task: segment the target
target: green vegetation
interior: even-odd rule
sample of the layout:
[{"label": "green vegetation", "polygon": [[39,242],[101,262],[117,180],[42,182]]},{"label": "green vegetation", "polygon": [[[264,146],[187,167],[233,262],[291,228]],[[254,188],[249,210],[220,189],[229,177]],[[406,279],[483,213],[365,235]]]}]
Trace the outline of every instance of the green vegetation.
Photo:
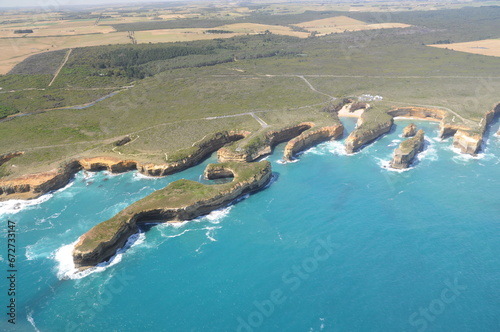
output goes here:
[{"label": "green vegetation", "polygon": [[417,134],[413,137],[409,138],[405,140],[400,144],[399,148],[403,154],[407,154],[416,149],[420,145],[422,141],[424,136],[424,132],[420,129]]},{"label": "green vegetation", "polygon": [[[127,85],[135,86],[89,108],[78,110],[60,110],[22,117],[0,124],[0,153],[15,150],[27,151],[25,155],[15,158],[6,164],[12,178],[30,170],[46,170],[50,165],[72,157],[101,155],[163,162],[167,156],[177,159],[190,152],[192,144],[210,133],[225,130],[248,130],[254,134],[247,139],[251,146],[262,144],[264,132],[258,122],[247,113],[253,112],[273,128],[282,128],[305,121],[331,120],[329,113],[321,111],[338,107],[346,96],[354,100],[364,94],[383,96],[382,101],[367,101],[372,107],[365,115],[369,122],[387,121],[386,111],[394,107],[421,106],[447,110],[456,124],[479,123],[485,112],[500,101],[500,58],[463,53],[425,46],[440,41],[456,42],[500,37],[500,7],[484,7],[449,10],[392,12],[388,14],[361,12],[308,12],[272,15],[272,7],[264,5],[245,16],[225,18],[206,15],[210,18],[165,20],[131,23],[119,26],[123,31],[143,30],[145,24],[156,30],[160,27],[201,27],[206,31],[230,23],[244,22],[287,25],[339,15],[343,15],[369,23],[394,22],[412,24],[411,28],[349,32],[302,39],[275,35],[252,35],[222,39],[164,44],[115,45],[74,49],[68,61],[51,87],[47,87],[54,70],[64,57],[65,51],[23,62],[9,75],[0,76],[2,106],[25,112],[89,102]],[[130,135],[134,141],[114,150],[112,143],[125,135]],[[52,70],[35,71],[35,63]],[[51,154],[42,152],[52,147]]]},{"label": "green vegetation", "polygon": [[62,62],[66,54],[66,50],[60,50],[56,51],[52,51],[34,55],[28,58],[14,67],[9,73],[11,75],[44,75],[42,74],[54,75],[57,69]]},{"label": "green vegetation", "polygon": [[[196,203],[202,206],[211,205],[206,202],[218,196],[223,192],[227,193],[242,185],[243,182],[251,182],[252,179],[259,180],[267,174],[271,172],[271,166],[268,160],[256,163],[228,163],[216,164],[217,167],[226,167],[234,172],[235,176],[234,181],[221,184],[208,185],[184,179],[173,182],[164,188],[156,191],[144,198],[134,203],[126,208],[110,219],[95,226],[85,235],[83,243],[74,249],[81,251],[93,250],[99,243],[111,240],[125,224],[133,216],[145,211],[170,210],[178,209],[193,205]],[[170,221],[174,216],[164,218],[168,220],[156,220],[159,221]],[[235,198],[228,197],[226,204]],[[200,203],[201,200],[206,203]]]},{"label": "green vegetation", "polygon": [[11,106],[0,105],[0,119],[4,118],[10,115],[18,113],[20,111],[16,108]]}]

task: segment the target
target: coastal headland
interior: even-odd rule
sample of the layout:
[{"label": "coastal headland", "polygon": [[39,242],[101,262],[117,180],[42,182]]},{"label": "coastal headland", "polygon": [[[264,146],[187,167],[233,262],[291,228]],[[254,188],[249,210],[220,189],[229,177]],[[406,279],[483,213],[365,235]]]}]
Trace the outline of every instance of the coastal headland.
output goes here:
[{"label": "coastal headland", "polygon": [[130,236],[138,232],[140,225],[145,223],[174,222],[190,220],[224,206],[246,194],[262,189],[270,181],[272,173],[271,165],[267,160],[255,163],[244,163],[232,162],[217,164],[209,164],[205,171],[205,178],[233,177],[234,179],[229,183],[209,185],[183,179],[176,181],[129,206],[110,219],[97,225],[81,236],[73,251],[73,257],[75,266],[81,269],[85,269],[107,260],[115,254],[118,249],[122,248]]}]

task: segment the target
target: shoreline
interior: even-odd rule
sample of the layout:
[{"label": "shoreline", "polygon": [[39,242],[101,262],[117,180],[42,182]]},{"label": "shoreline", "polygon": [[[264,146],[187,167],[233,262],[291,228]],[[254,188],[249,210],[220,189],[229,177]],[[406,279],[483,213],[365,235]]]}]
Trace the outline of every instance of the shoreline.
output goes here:
[{"label": "shoreline", "polygon": [[156,191],[123,209],[111,218],[96,225],[82,235],[74,246],[73,255],[74,266],[81,271],[90,268],[106,261],[125,245],[129,238],[139,230],[140,225],[149,223],[153,221],[157,223],[181,222],[191,220],[209,213],[239,199],[245,195],[264,189],[271,180],[272,174],[272,167],[269,161],[247,163],[233,162],[210,164],[206,167],[204,174],[205,179],[233,178],[233,181],[222,184],[202,184],[198,182],[182,179],[171,183],[162,189]]},{"label": "shoreline", "polygon": [[[259,146],[247,145],[244,150],[237,153],[230,153],[229,147],[239,146],[255,137],[256,133],[236,131],[219,132],[209,135],[190,149],[178,150],[176,160],[160,164],[156,164],[129,159],[123,159],[115,157],[100,156],[77,159],[71,159],[55,169],[43,172],[23,175],[13,179],[0,179],[0,202],[17,199],[22,200],[36,199],[45,194],[59,189],[67,185],[77,172],[82,169],[88,171],[107,170],[112,173],[120,173],[133,170],[137,170],[145,176],[164,176],[182,171],[197,164],[209,154],[218,151],[220,161],[246,159],[251,150],[257,156],[261,156],[271,153],[273,147],[277,142],[288,141],[287,149],[284,159],[293,160],[293,155],[298,153],[302,150],[323,141],[338,138],[340,132],[334,126],[343,126],[338,120],[327,126],[317,126],[313,123],[301,123],[276,129],[270,129],[264,134],[265,141]],[[475,155],[479,152],[484,134],[495,116],[500,113],[500,104],[498,104],[484,115],[480,132],[463,124],[454,124],[446,123],[445,118],[450,115],[443,110],[431,109],[420,107],[401,107],[392,109],[384,113],[396,120],[428,121],[440,123],[440,129],[439,138],[453,137],[453,146],[460,149],[463,154]],[[350,113],[345,106],[338,113],[338,117],[356,118],[361,122],[366,111],[362,108]],[[358,133],[361,138],[365,133]],[[241,154],[244,158],[237,158]]]}]

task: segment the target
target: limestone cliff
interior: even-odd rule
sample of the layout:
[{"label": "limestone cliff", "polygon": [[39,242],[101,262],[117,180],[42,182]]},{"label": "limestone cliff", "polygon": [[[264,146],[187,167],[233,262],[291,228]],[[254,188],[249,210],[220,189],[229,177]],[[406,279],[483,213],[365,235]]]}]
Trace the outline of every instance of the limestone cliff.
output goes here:
[{"label": "limestone cliff", "polygon": [[393,119],[391,116],[383,115],[378,118],[367,121],[366,114],[370,112],[364,112],[360,119],[358,120],[356,129],[349,135],[345,142],[346,152],[350,154],[356,152],[360,147],[373,141],[382,135],[390,131],[393,123]]},{"label": "limestone cliff", "polygon": [[408,168],[413,161],[415,157],[419,152],[423,150],[424,144],[424,130],[419,130],[415,136],[403,141],[400,145],[394,152],[393,158],[390,164],[391,167],[397,169],[403,169]]},{"label": "limestone cliff", "polygon": [[233,161],[240,162],[249,162],[271,153],[274,146],[278,144],[289,140],[299,135],[303,132],[313,127],[315,123],[305,122],[300,124],[279,129],[272,129],[265,132],[258,132],[250,136],[239,142],[226,147],[221,148],[218,152],[218,160],[221,162]]},{"label": "limestone cliff", "polygon": [[415,136],[417,132],[417,128],[415,124],[413,123],[411,123],[403,129],[402,137],[406,137],[406,138]]},{"label": "limestone cliff", "polygon": [[138,231],[139,226],[143,223],[152,222],[171,222],[189,220],[208,213],[216,209],[226,205],[245,194],[256,191],[264,187],[269,181],[272,174],[271,165],[267,160],[257,163],[235,163],[213,164],[208,166],[206,173],[209,178],[211,174],[231,174],[235,177],[232,182],[216,185],[205,185],[197,182],[186,180],[178,180],[129,206],[110,219],[97,225],[81,236],[73,251],[74,264],[81,269],[85,269],[107,260],[115,254],[118,249],[122,248],[130,236]]},{"label": "limestone cliff", "polygon": [[500,104],[497,104],[493,109],[487,112],[480,122],[479,127],[475,128],[467,127],[463,128],[456,128],[454,133],[453,146],[456,148],[460,149],[461,153],[464,153],[474,155],[480,151],[483,140],[484,135],[496,115],[500,114]]},{"label": "limestone cliff", "polygon": [[136,168],[136,163],[133,161],[124,161],[116,158],[102,157],[100,158],[85,158],[78,160],[73,160],[62,165],[57,169],[47,172],[33,174],[10,180],[4,180],[0,181],[0,200],[13,199],[30,199],[38,197],[48,192],[56,190],[66,186],[77,172],[81,170],[94,171],[107,170],[114,173],[125,172]]},{"label": "limestone cliff", "polygon": [[399,107],[388,111],[388,114],[394,117],[406,117],[417,118],[427,120],[441,121],[441,120],[445,119],[448,114],[445,110],[436,109],[423,107]]},{"label": "limestone cliff", "polygon": [[459,130],[454,133],[453,139],[453,147],[459,149],[461,153],[469,154],[472,155],[476,155],[479,151],[481,147],[482,141],[482,134],[477,133],[473,133],[466,131]]},{"label": "limestone cliff", "polygon": [[388,114],[394,116],[409,117],[440,121],[440,137],[445,138],[453,136],[453,146],[459,149],[462,153],[474,155],[478,153],[481,147],[484,134],[496,114],[500,114],[500,103],[490,111],[485,114],[479,125],[475,125],[472,121],[464,120],[464,122],[458,122],[455,117],[443,110],[420,107],[408,107],[398,108],[388,111]]},{"label": "limestone cliff", "polygon": [[163,164],[152,164],[150,163],[138,165],[137,170],[143,174],[151,176],[162,176],[172,174],[184,170],[197,164],[214,152],[219,150],[225,145],[242,139],[248,136],[251,133],[244,131],[230,131],[228,132],[220,132],[206,137],[201,141],[195,144],[190,148],[181,150],[167,156],[167,162]]},{"label": "limestone cliff", "polygon": [[[225,131],[209,135],[188,149],[181,150],[170,157],[173,161],[162,164],[143,163],[133,160],[125,160],[113,157],[104,157],[82,158],[77,160],[73,160],[56,169],[46,172],[28,175],[13,179],[7,180],[0,180],[0,201],[10,199],[31,199],[36,198],[45,193],[59,189],[67,185],[76,173],[81,170],[94,171],[99,171],[106,170],[112,173],[120,173],[137,169],[141,173],[151,176],[161,176],[181,171],[197,164],[209,155],[228,143],[244,138],[249,132],[229,131]],[[22,152],[5,155],[4,160],[10,159]]]},{"label": "limestone cliff", "polygon": [[299,152],[304,150],[317,144],[331,139],[336,139],[342,136],[344,129],[343,124],[337,125],[318,128],[312,128],[303,132],[298,136],[289,141],[285,148],[284,155],[283,159],[288,161],[292,160],[294,156]]}]

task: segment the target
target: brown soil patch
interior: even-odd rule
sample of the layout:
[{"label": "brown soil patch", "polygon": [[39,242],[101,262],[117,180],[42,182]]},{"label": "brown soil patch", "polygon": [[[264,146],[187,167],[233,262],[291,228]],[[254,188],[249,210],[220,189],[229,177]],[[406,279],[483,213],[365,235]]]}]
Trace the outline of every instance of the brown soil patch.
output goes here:
[{"label": "brown soil patch", "polygon": [[375,30],[373,29],[401,28],[405,28],[411,26],[407,24],[397,23],[386,23],[370,24],[344,16],[338,16],[329,18],[301,23],[295,25],[305,29],[311,32],[317,32],[319,36],[328,34],[333,33],[340,33],[348,31]]}]

